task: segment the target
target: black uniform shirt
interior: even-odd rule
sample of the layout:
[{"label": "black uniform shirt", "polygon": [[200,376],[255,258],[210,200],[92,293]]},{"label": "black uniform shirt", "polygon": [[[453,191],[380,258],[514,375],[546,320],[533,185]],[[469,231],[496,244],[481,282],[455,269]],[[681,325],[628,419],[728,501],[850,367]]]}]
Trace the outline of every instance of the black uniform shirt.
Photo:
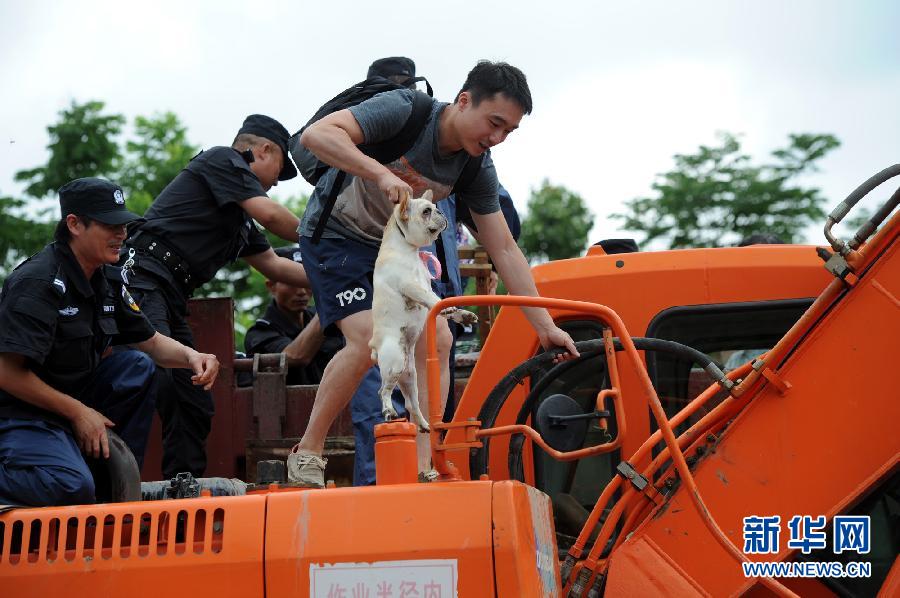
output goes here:
[{"label": "black uniform shirt", "polygon": [[[245,350],[248,355],[259,353],[279,353],[299,335],[302,329],[295,320],[290,319],[278,308],[274,298],[268,306],[264,315],[247,332],[245,338]],[[343,345],[343,339],[339,337],[326,337],[320,350],[311,362],[305,367],[292,367],[288,373],[287,384],[318,384],[321,380],[322,374],[327,363]],[[307,308],[304,314],[304,322],[309,322],[315,314]]]},{"label": "black uniform shirt", "polygon": [[[112,344],[129,344],[145,341],[155,334],[153,327],[136,305],[124,285],[119,267],[105,265],[98,269],[89,282],[67,243],[52,243],[17,267],[9,276],[0,291],[0,352],[26,356],[26,366],[51,387],[78,399],[98,365],[102,354]],[[49,419],[60,421],[60,417],[33,406],[0,389],[0,417]]]},{"label": "black uniform shirt", "polygon": [[[267,195],[259,181],[239,152],[231,148],[219,146],[205,151],[194,158],[159,195],[145,214],[146,222],[138,223],[130,232],[132,236],[138,231],[160,239],[188,263],[192,279],[190,284],[195,288],[211,280],[222,266],[240,257],[262,253],[270,247],[266,238],[256,227],[251,217],[241,207],[241,202],[250,198]],[[140,258],[136,265],[169,280],[169,272],[163,264],[155,260]]]}]

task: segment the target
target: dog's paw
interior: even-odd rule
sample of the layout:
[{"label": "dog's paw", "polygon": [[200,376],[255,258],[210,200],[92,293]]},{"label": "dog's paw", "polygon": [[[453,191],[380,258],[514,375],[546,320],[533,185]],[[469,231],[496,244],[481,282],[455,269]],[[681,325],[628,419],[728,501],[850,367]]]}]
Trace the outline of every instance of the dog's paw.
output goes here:
[{"label": "dog's paw", "polygon": [[430,426],[428,422],[422,417],[416,417],[416,422],[419,427],[419,432],[424,433],[430,433]]},{"label": "dog's paw", "polygon": [[478,319],[477,315],[473,312],[467,310],[459,309],[449,317],[454,321],[461,324],[466,325],[473,325],[477,323]]},{"label": "dog's paw", "polygon": [[450,306],[452,307],[443,308],[445,309],[441,310],[440,315],[447,317],[452,317],[456,312],[460,311],[459,308]]},{"label": "dog's paw", "polygon": [[390,422],[398,418],[398,415],[396,411],[392,406],[382,410],[382,414],[386,422]]}]

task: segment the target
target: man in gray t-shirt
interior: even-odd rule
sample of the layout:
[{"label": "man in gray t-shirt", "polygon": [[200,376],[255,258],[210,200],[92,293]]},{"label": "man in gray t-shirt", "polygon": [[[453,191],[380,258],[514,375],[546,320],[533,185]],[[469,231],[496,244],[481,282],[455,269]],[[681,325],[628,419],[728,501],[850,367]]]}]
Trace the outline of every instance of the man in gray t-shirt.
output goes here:
[{"label": "man in gray t-shirt", "polygon": [[[508,64],[481,61],[472,70],[453,104],[433,103],[430,117],[410,150],[390,164],[382,164],[364,154],[357,146],[375,144],[397,136],[412,112],[413,91],[403,89],[380,94],[356,106],[330,114],[307,128],[299,141],[332,168],[319,180],[300,225],[300,244],[322,326],[338,325],[346,340],[346,346],[336,354],[324,372],[307,430],[288,461],[289,476],[293,480],[324,486],[324,461],[321,457],[326,435],[335,417],[348,404],[361,379],[372,364],[368,343],[372,334],[372,274],[381,236],[394,205],[405,196],[419,197],[429,188],[436,202],[447,197],[471,157],[483,156],[479,172],[466,188],[457,192],[457,202],[468,206],[481,244],[485,247],[511,294],[538,296],[527,262],[513,239],[499,206],[497,178],[489,150],[507,137],[531,111],[531,97],[524,74]],[[571,337],[557,327],[545,309],[529,308],[524,310],[543,348],[564,347],[569,351],[562,359],[578,355]],[[319,243],[311,239],[322,212],[323,201],[335,181],[339,169],[348,173]],[[441,366],[442,398],[447,396],[449,377],[447,357],[452,339],[446,320],[440,318],[437,342]],[[420,403],[424,413],[428,412],[425,366],[425,338],[423,334],[416,348]],[[420,468],[426,461],[428,437],[420,434]]]}]

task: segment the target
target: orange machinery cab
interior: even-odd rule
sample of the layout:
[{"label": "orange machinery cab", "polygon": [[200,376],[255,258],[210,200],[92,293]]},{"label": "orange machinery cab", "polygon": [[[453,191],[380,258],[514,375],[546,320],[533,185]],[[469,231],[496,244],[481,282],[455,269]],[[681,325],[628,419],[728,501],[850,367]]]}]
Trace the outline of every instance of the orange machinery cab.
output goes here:
[{"label": "orange machinery cab", "polygon": [[[753,561],[780,562],[793,566],[826,566],[841,573],[835,577],[818,572],[816,578],[783,577],[780,583],[802,596],[900,596],[900,570],[897,497],[900,492],[900,437],[896,423],[900,420],[900,394],[889,380],[896,370],[900,329],[900,216],[898,212],[872,239],[845,256],[853,271],[841,278],[834,278],[802,319],[768,354],[755,387],[747,391],[745,404],[719,438],[705,448],[704,430],[683,452],[698,457],[693,472],[697,492],[682,484],[664,505],[625,525],[619,545],[607,557],[605,591],[610,596],[656,596],[661,587],[680,588],[682,594],[771,596],[772,582],[744,575],[742,564],[709,529],[709,519],[716,521],[727,541],[738,550],[745,547],[745,517],[778,517],[783,531],[767,553],[745,556]],[[811,551],[789,541],[789,523],[795,516],[823,517],[828,541]],[[859,537],[872,538],[865,549],[841,551],[835,544],[837,516],[863,518],[871,524],[868,534],[859,530]],[[754,385],[751,373],[741,385]],[[705,508],[693,504],[702,496]]]},{"label": "orange machinery cab", "polygon": [[[723,359],[740,351],[764,350],[776,343],[831,280],[813,246],[783,245],[761,245],[745,247],[677,250],[606,255],[599,246],[592,247],[584,257],[547,263],[532,269],[540,296],[599,303],[611,308],[622,318],[630,335],[663,338],[680,342]],[[454,420],[460,422],[470,418],[483,419],[484,400],[503,376],[541,350],[536,335],[519,308],[503,307],[498,316],[462,396]],[[622,439],[621,454],[632,454],[652,431],[651,419],[633,369],[621,368],[622,401],[628,433]],[[677,365],[655,356],[650,361],[652,376],[670,416],[711,382],[691,371],[691,380],[678,379]],[[470,472],[467,450],[448,451],[448,457],[466,478],[488,473],[492,479],[508,479],[508,438],[492,440],[487,471]],[[586,403],[604,386],[602,376],[585,364],[561,381],[562,391]],[[555,320],[578,341],[601,338],[602,328],[597,320],[568,312],[550,310]],[[584,483],[599,489],[616,464],[611,454],[588,459],[574,477],[590,477]],[[530,387],[517,384],[490,425],[501,426],[514,423]],[[535,485],[534,459],[527,444],[524,481]],[[462,441],[461,432],[450,430],[447,443]],[[561,472],[546,472],[545,479],[569,475]],[[586,505],[596,499],[596,492],[582,500]],[[549,480],[537,480],[538,486],[544,489]],[[589,435],[587,443],[600,443]]]}]

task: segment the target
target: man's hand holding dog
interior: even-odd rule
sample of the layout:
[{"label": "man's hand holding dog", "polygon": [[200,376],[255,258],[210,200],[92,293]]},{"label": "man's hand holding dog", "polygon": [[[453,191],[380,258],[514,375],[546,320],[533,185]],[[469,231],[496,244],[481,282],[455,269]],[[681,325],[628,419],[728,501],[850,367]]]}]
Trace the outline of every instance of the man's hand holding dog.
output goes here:
[{"label": "man's hand holding dog", "polygon": [[412,188],[405,182],[390,171],[385,169],[384,173],[378,177],[377,184],[380,189],[392,203],[397,204],[405,197],[412,197]]}]

